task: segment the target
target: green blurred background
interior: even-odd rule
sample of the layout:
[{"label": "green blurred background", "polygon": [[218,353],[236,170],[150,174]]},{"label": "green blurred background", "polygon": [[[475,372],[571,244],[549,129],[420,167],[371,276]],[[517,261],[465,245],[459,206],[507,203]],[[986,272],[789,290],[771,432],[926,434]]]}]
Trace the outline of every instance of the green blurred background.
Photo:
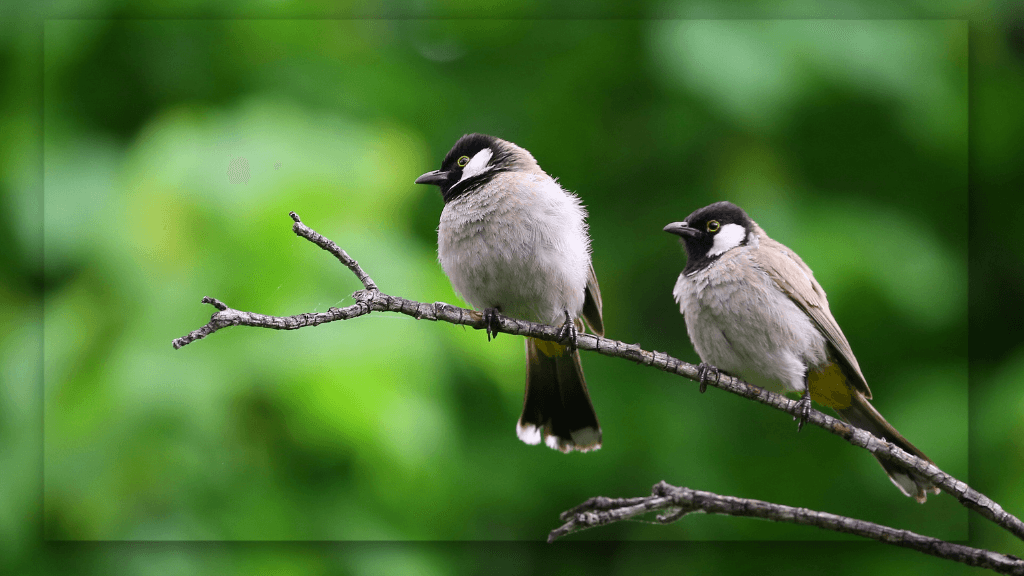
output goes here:
[{"label": "green blurred background", "polygon": [[[511,572],[686,569],[697,571],[967,572],[954,564],[809,528],[722,517],[693,517],[665,527],[635,521],[593,530],[551,546],[541,543],[560,512],[593,495],[644,496],[656,481],[833,512],[1021,555],[1021,545],[942,495],[921,506],[899,494],[869,455],[816,428],[797,434],[789,416],[712,389],[701,397],[693,383],[620,360],[583,354],[588,383],[605,434],[597,453],[568,455],[518,442],[513,431],[523,398],[522,340],[384,314],[289,333],[233,327],[175,352],[169,342],[206,322],[214,309],[198,302],[206,294],[240,309],[284,316],[351,304],[358,282],[343,266],[290,231],[290,209],[357,258],[385,292],[418,300],[459,303],[436,261],[436,226],[442,203],[436,189],[413,185],[464,132],[487,132],[520,144],[587,205],[608,336],[697,361],[670,292],[685,256],[661,226],[715,200],[733,200],[813,267],[874,391],[878,410],[940,466],[1021,515],[1024,350],[1000,328],[1020,326],[1021,243],[1010,222],[1023,215],[998,189],[1021,191],[1022,28],[1005,10],[986,8],[986,20],[530,20],[506,6],[497,14],[514,20],[200,20],[108,19],[169,14],[94,5],[98,19],[58,20],[25,11],[6,20],[0,48],[4,143],[1,164],[4,317],[0,410],[0,565],[15,573],[411,573],[478,573],[482,564]],[[736,16],[652,3],[636,16]],[[337,16],[278,6],[219,16]],[[354,541],[336,544],[202,544],[171,541]]]}]

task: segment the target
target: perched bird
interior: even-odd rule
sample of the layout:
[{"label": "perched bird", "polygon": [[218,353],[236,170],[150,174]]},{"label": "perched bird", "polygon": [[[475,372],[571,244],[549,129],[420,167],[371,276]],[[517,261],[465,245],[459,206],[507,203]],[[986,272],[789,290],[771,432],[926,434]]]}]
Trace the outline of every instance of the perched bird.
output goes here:
[{"label": "perched bird", "polygon": [[[802,424],[809,415],[811,400],[833,408],[842,419],[921,458],[929,460],[881,416],[870,403],[871,393],[848,341],[830,312],[825,293],[809,268],[794,251],[769,237],[742,209],[728,202],[718,202],[692,212],[684,221],[666,225],[664,231],[681,236],[688,260],[672,291],[683,315],[690,338],[702,361],[701,372],[702,385],[711,366],[750,383],[778,393],[801,393]],[[928,492],[938,493],[938,489],[925,477],[880,459],[878,459],[894,484],[906,495],[925,503]]]},{"label": "perched bird", "polygon": [[585,210],[578,197],[565,190],[540,168],[530,152],[508,141],[482,134],[468,134],[459,139],[446,155],[440,169],[421,175],[415,183],[438,185],[444,200],[438,231],[438,258],[454,289],[486,318],[488,338],[496,335],[497,314],[561,327],[562,343],[526,338],[526,386],[523,411],[516,428],[519,439],[528,444],[538,444],[542,438],[547,446],[564,452],[593,450],[601,447],[601,431],[588,394],[576,344],[577,330],[583,330],[582,319],[597,335],[603,335],[602,306],[598,283],[591,262]]}]

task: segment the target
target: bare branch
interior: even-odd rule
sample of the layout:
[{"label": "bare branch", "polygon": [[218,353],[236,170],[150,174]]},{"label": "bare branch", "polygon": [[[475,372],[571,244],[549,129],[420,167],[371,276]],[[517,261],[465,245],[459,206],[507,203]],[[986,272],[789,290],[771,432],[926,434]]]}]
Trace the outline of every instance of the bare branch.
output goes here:
[{"label": "bare branch", "polygon": [[353,259],[342,249],[337,244],[304,225],[297,214],[293,211],[288,213],[295,223],[292,230],[298,235],[307,239],[316,244],[336,257],[340,262],[346,266],[356,275],[367,291],[378,291],[377,286],[365,271],[359,266],[358,262]]},{"label": "bare branch", "polygon": [[645,497],[616,499],[603,497],[592,498],[578,506],[561,514],[564,525],[549,533],[548,542],[580,530],[626,520],[655,511],[668,511],[656,517],[659,523],[669,524],[693,512],[760,518],[773,521],[812,526],[823,529],[852,534],[978,567],[987,568],[1003,574],[1024,575],[1024,561],[1014,556],[947,542],[934,538],[865,521],[828,513],[756,500],[732,497],[670,485],[663,481],[653,486],[651,496]]},{"label": "bare branch", "polygon": [[[213,298],[206,297],[202,300],[219,308],[208,324],[172,342],[175,349],[207,336],[222,328],[238,325],[289,330],[340,320],[347,320],[377,311],[396,312],[417,318],[485,329],[486,325],[481,313],[440,302],[429,304],[383,294],[359,265],[334,243],[302,224],[297,215],[291,212],[294,232],[333,254],[359,278],[365,289],[352,294],[358,303],[341,309],[332,308],[322,313],[308,313],[285,317],[278,317],[234,310]],[[1006,511],[997,503],[941,470],[936,466],[862,430],[812,408],[807,421],[881,458],[915,471],[955,498],[964,506],[974,510],[1024,541],[1024,523]],[[629,344],[582,332],[578,336],[578,348],[643,364],[699,382],[697,367],[662,352],[644,350],[637,344]],[[706,384],[800,417],[801,413],[798,402],[721,373],[721,376]],[[552,341],[560,341],[559,328],[498,315],[497,329],[501,332]]]},{"label": "bare branch", "polygon": [[172,345],[176,350],[194,341],[204,338],[222,328],[238,325],[284,330],[291,330],[338,320],[345,320],[369,313],[365,300],[341,309],[331,307],[328,311],[320,313],[305,313],[294,316],[280,317],[236,310],[228,307],[217,299],[210,297],[204,297],[201,303],[209,303],[219,310],[212,315],[209,323],[183,337],[172,340]]}]

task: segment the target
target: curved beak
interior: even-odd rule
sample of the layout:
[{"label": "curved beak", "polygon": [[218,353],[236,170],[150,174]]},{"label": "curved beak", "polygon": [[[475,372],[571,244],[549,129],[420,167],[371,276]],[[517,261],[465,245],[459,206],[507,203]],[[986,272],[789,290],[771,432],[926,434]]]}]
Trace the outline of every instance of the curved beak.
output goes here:
[{"label": "curved beak", "polygon": [[415,184],[424,184],[439,185],[446,181],[447,181],[449,173],[441,170],[434,170],[436,171],[429,172],[422,175],[415,180]]},{"label": "curved beak", "polygon": [[667,225],[662,229],[666,232],[677,235],[681,237],[695,237],[699,234],[699,230],[691,227],[685,222],[675,222]]}]

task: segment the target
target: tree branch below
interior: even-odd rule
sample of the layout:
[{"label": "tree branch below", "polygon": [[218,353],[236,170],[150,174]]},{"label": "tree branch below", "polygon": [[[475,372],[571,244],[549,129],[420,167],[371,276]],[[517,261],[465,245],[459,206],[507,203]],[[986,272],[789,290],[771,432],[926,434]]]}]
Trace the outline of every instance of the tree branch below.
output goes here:
[{"label": "tree branch below", "polygon": [[758,518],[779,522],[812,526],[823,529],[856,535],[976,567],[987,568],[1003,574],[1024,575],[1024,561],[1014,556],[947,542],[934,538],[865,521],[823,512],[777,504],[758,500],[739,498],[674,486],[663,481],[655,484],[650,497],[622,498],[595,497],[560,515],[565,524],[549,533],[548,542],[581,530],[634,518],[655,511],[667,511],[656,518],[659,523],[666,524],[672,523],[691,513],[705,513]]}]

